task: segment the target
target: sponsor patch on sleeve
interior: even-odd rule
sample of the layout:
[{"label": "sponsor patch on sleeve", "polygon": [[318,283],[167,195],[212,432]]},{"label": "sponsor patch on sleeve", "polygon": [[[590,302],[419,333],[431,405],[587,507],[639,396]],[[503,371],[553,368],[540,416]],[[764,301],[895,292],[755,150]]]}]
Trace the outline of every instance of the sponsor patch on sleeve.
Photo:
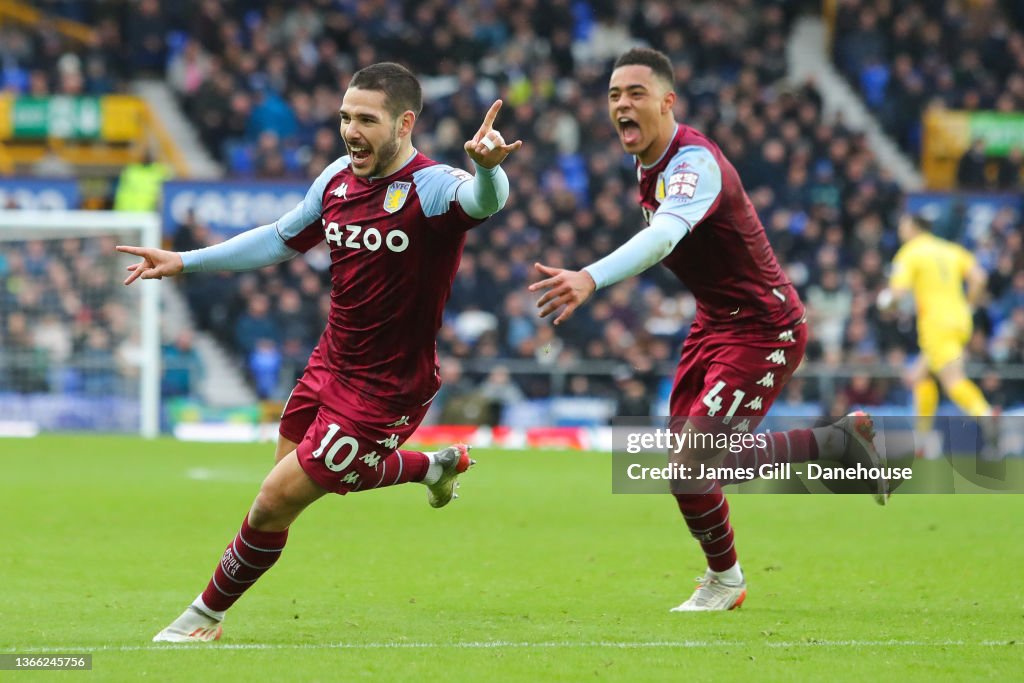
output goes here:
[{"label": "sponsor patch on sleeve", "polygon": [[666,187],[666,196],[670,197],[675,196],[680,197],[693,198],[695,194],[696,188],[699,178],[699,174],[689,170],[681,170],[671,175]]},{"label": "sponsor patch on sleeve", "polygon": [[456,168],[448,168],[447,173],[460,180],[470,180],[474,177],[470,173],[462,169]]}]

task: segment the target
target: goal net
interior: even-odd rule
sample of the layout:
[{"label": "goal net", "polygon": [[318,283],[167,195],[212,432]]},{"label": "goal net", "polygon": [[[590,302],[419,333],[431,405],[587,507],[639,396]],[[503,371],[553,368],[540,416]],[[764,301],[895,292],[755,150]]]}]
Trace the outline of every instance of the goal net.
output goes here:
[{"label": "goal net", "polygon": [[141,280],[128,287],[122,285],[130,259],[114,251],[115,244],[160,245],[160,225],[156,214],[89,211],[52,212],[0,210],[0,434],[31,434],[42,431],[136,432],[151,438],[159,432],[160,373],[159,282]]}]

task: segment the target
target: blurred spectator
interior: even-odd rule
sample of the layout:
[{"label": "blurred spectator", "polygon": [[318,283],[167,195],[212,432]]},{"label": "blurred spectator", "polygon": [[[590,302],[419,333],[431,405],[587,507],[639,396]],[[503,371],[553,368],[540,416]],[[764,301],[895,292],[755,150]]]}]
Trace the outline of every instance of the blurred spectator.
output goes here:
[{"label": "blurred spectator", "polygon": [[276,342],[278,335],[278,329],[270,314],[270,310],[268,297],[258,293],[250,299],[245,313],[240,317],[235,325],[235,341],[242,350],[248,355],[252,354],[261,340]]},{"label": "blurred spectator", "polygon": [[157,210],[161,194],[163,182],[172,176],[170,167],[156,161],[151,151],[147,148],[141,161],[124,166],[120,174],[113,207],[117,211],[151,212]]},{"label": "blurred spectator", "polygon": [[976,138],[965,153],[958,163],[957,180],[959,187],[970,190],[982,189],[988,185],[986,174],[986,164],[987,160],[984,139]]},{"label": "blurred spectator", "polygon": [[181,50],[170,59],[167,69],[167,79],[170,84],[181,97],[188,97],[196,94],[208,77],[212,68],[211,61],[197,41],[189,39]]},{"label": "blurred spectator", "polygon": [[844,393],[846,403],[851,406],[873,406],[881,404],[884,397],[883,393],[879,391],[877,384],[867,373],[858,373],[851,378],[849,385],[845,388]]},{"label": "blurred spectator", "polygon": [[997,188],[1001,190],[1019,190],[1021,186],[1021,179],[1022,167],[1024,167],[1024,151],[1021,146],[1016,146],[1010,150],[1007,156],[999,160],[997,176]]},{"label": "blurred spectator", "polygon": [[809,311],[809,328],[813,336],[821,345],[824,353],[833,353],[841,349],[845,326],[850,314],[852,298],[850,292],[842,289],[838,271],[829,268],[822,273],[820,285],[815,285],[809,288],[806,300]]},{"label": "blurred spectator", "polygon": [[494,425],[499,423],[501,418],[501,411],[507,406],[522,401],[526,396],[512,379],[508,369],[503,366],[495,366],[483,383],[478,387],[477,392],[489,405],[490,420],[486,423]]},{"label": "blurred spectator", "polygon": [[628,373],[617,378],[616,386],[617,390],[616,417],[640,417],[652,415],[651,402],[645,383]]},{"label": "blurred spectator", "polygon": [[267,399],[275,397],[279,385],[282,362],[282,357],[276,343],[272,339],[262,338],[257,341],[248,359],[248,367],[253,379],[257,395],[261,399]]},{"label": "blurred spectator", "polygon": [[164,344],[162,348],[162,358],[163,376],[161,382],[161,395],[166,398],[180,397],[187,398],[195,398],[198,394],[198,390],[203,374],[202,363],[198,353],[193,346],[193,335],[191,331],[183,330],[178,333],[173,343]]},{"label": "blurred spectator", "polygon": [[464,375],[461,362],[456,358],[444,358],[441,363],[442,386],[438,394],[433,400],[431,406],[431,421],[444,424],[457,425],[493,424],[497,418],[494,414],[492,402],[476,390],[472,381]]},{"label": "blurred spectator", "polygon": [[920,149],[921,117],[926,106],[937,106],[949,109],[1015,111],[1024,109],[1024,34],[1019,17],[1019,2],[996,3],[991,0],[973,2],[926,0],[901,0],[897,2],[876,2],[872,0],[844,0],[837,4],[833,49],[837,66],[851,83],[860,88],[865,100],[904,149],[916,155]]},{"label": "blurred spectator", "polygon": [[112,347],[112,341],[106,330],[94,326],[88,330],[84,347],[77,355],[76,364],[81,368],[83,392],[87,395],[96,396],[107,396],[119,393],[119,383],[115,358]]}]

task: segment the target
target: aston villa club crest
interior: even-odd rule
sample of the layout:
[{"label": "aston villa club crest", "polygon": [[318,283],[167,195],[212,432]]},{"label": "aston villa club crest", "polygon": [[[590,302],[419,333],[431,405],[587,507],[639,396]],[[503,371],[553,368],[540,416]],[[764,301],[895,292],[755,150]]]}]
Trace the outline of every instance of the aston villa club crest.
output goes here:
[{"label": "aston villa club crest", "polygon": [[388,188],[383,205],[384,210],[390,213],[395,213],[403,207],[412,187],[410,182],[394,182]]}]

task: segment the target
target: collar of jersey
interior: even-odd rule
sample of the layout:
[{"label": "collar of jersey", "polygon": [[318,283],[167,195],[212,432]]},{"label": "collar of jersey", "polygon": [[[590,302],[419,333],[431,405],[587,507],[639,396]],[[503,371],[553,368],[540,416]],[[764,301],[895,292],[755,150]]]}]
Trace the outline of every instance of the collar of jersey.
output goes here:
[{"label": "collar of jersey", "polygon": [[397,170],[387,176],[375,177],[369,177],[365,179],[368,183],[373,183],[390,178],[396,175],[406,168],[418,155],[418,150],[413,147],[412,153],[408,160]]},{"label": "collar of jersey", "polygon": [[648,165],[640,164],[641,169],[647,170],[657,166],[665,157],[672,145],[679,131],[679,124],[676,123],[675,131],[669,141],[662,153],[656,161]]}]

